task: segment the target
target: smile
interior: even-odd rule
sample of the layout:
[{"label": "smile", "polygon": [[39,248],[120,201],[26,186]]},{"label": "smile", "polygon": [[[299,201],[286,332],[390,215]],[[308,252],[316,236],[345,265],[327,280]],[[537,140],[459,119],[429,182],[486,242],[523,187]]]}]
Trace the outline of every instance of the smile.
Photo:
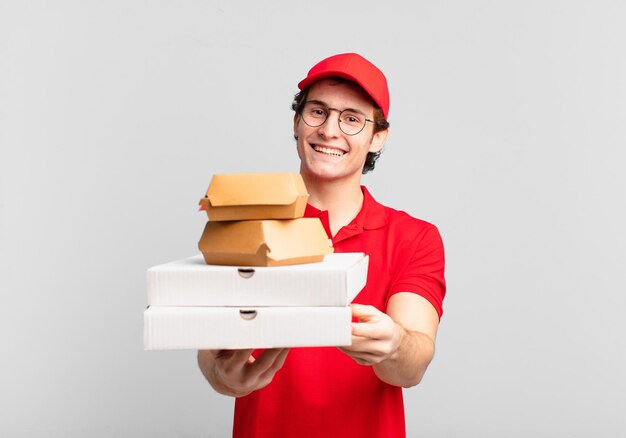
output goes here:
[{"label": "smile", "polygon": [[311,146],[316,152],[335,156],[343,156],[346,152],[342,150],[335,148],[317,145],[316,144],[312,144]]}]

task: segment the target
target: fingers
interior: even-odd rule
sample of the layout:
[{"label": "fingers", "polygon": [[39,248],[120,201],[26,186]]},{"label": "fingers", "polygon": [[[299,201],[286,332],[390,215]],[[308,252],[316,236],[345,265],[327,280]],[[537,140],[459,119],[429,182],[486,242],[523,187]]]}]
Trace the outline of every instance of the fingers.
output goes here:
[{"label": "fingers", "polygon": [[212,352],[215,356],[215,376],[226,390],[228,395],[232,395],[238,397],[246,395],[255,390],[262,388],[271,382],[276,373],[283,365],[287,356],[289,349],[268,349],[261,352],[256,359],[251,354],[253,349],[245,349],[241,350],[221,350]]},{"label": "fingers", "polygon": [[219,350],[216,354],[216,358],[224,372],[228,374],[237,372],[245,366],[249,359],[253,350],[251,349],[245,349],[243,350]]},{"label": "fingers", "polygon": [[281,350],[271,368],[280,369],[284,363],[288,354],[290,350],[289,348],[285,348],[283,349],[279,349]]},{"label": "fingers", "polygon": [[245,349],[241,350],[235,350],[235,352],[232,357],[232,361],[237,364],[241,364],[242,366],[247,363],[248,363],[249,359],[250,358],[253,351],[253,349]]},{"label": "fingers", "polygon": [[[395,323],[390,317],[372,306],[358,306],[360,307],[353,311],[353,315],[359,315],[359,322],[351,324],[351,329],[352,335],[365,338],[374,339],[387,339],[392,336]],[[371,307],[371,309],[367,309],[362,312],[362,307]]]},{"label": "fingers", "polygon": [[361,365],[373,365],[381,362],[388,358],[392,351],[390,348],[390,344],[377,341],[367,340],[363,342],[355,342],[353,337],[353,345],[344,347],[338,347],[339,349]]},{"label": "fingers", "polygon": [[375,324],[361,323],[351,323],[352,330],[351,332],[353,336],[371,339],[385,339],[389,337],[389,332],[388,328],[380,325]]},{"label": "fingers", "polygon": [[371,319],[381,313],[378,309],[373,306],[368,305],[356,304],[351,304],[352,316],[356,318],[360,321],[367,321]]},{"label": "fingers", "polygon": [[274,372],[281,368],[283,364],[289,349],[268,349],[263,352],[254,362],[250,364],[250,369],[254,369],[255,374],[259,374],[259,375],[272,370]]},{"label": "fingers", "polygon": [[356,350],[351,347],[336,347],[341,351],[349,356],[356,362],[361,365],[372,365],[377,363],[381,361],[381,356],[368,350]]},{"label": "fingers", "polygon": [[399,332],[399,327],[391,317],[372,306],[352,304],[352,315],[357,317],[359,321],[351,324],[352,342],[350,346],[341,347],[340,350],[352,358],[358,363],[362,365],[371,365],[379,363],[387,359],[398,349],[401,336]]},{"label": "fingers", "polygon": [[272,363],[261,376],[265,378],[269,377],[271,382],[271,380],[276,373],[276,372],[281,369],[284,363],[289,352],[289,349],[278,349],[278,353]]},{"label": "fingers", "polygon": [[253,350],[252,349],[236,350],[228,350],[225,349],[221,350],[210,350],[214,355],[216,359],[224,361],[227,360],[232,360],[237,361],[247,354],[250,355]]},{"label": "fingers", "polygon": [[265,350],[254,362],[247,365],[244,371],[244,378],[243,380],[248,387],[254,390],[259,389],[269,384],[273,379],[276,373],[283,365],[289,350],[287,349],[272,349],[268,350]]}]

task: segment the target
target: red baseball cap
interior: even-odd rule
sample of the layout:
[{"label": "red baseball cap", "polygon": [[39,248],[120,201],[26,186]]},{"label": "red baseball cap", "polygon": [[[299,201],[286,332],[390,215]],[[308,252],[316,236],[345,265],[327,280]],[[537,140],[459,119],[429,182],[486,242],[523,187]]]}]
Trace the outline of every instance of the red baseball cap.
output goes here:
[{"label": "red baseball cap", "polygon": [[364,89],[365,91],[381,109],[387,119],[390,102],[386,77],[380,69],[363,57],[355,53],[344,53],[329,57],[321,61],[311,68],[308,73],[306,78],[299,82],[298,88],[302,90],[315,82],[328,77],[340,77],[354,82]]}]

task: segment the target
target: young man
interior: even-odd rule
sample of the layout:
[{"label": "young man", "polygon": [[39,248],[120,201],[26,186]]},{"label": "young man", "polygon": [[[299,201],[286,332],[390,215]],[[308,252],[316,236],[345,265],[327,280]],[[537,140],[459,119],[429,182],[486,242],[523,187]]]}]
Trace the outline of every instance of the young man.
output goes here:
[{"label": "young man", "polygon": [[200,368],[216,391],[236,397],[233,435],[239,437],[400,437],[405,436],[405,427],[402,388],[418,385],[434,353],[435,339],[445,293],[443,246],[438,231],[433,225],[377,203],[360,183],[361,174],[372,169],[388,135],[389,96],[385,76],[378,68],[357,54],[339,54],[326,59],[315,65],[298,85],[300,90],[294,101],[294,134],[301,163],[300,170],[310,196],[305,216],[321,218],[336,252],[366,252],[370,258],[367,285],[352,303],[352,345],[347,347],[275,349],[255,353],[251,350],[229,351],[200,351],[198,357]]}]

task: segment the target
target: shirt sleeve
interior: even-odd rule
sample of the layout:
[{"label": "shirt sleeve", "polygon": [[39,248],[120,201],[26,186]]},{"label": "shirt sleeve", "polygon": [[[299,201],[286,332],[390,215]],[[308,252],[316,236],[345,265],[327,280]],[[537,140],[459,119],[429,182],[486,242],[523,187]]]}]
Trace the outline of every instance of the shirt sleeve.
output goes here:
[{"label": "shirt sleeve", "polygon": [[446,291],[446,284],[444,274],[445,260],[443,243],[439,231],[435,226],[431,225],[422,235],[415,238],[411,245],[407,245],[407,251],[400,256],[405,260],[398,260],[399,268],[391,282],[389,290],[389,297],[396,293],[403,292],[415,293],[423,297],[431,303],[441,319],[443,312],[443,301]]}]

